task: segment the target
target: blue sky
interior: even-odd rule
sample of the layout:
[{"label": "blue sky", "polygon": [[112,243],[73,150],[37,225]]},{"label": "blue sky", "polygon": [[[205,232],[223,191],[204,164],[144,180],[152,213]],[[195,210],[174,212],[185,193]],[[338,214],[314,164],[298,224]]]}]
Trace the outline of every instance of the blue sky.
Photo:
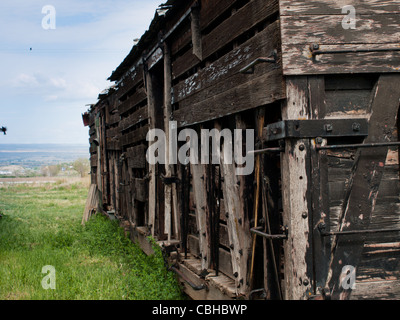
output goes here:
[{"label": "blue sky", "polygon": [[[0,68],[1,72],[0,83],[0,126],[6,126],[8,131],[6,136],[0,136],[0,148],[2,143],[59,143],[88,144],[88,128],[83,127],[81,114],[87,110],[86,104],[95,103],[100,92],[112,84],[107,79],[133,47],[133,39],[138,38],[147,30],[158,6],[165,0],[117,0],[113,1],[69,0],[1,0],[0,5]],[[42,13],[42,8],[47,5],[53,6],[56,11],[56,28],[47,30],[42,27],[42,20],[47,15]]]}]

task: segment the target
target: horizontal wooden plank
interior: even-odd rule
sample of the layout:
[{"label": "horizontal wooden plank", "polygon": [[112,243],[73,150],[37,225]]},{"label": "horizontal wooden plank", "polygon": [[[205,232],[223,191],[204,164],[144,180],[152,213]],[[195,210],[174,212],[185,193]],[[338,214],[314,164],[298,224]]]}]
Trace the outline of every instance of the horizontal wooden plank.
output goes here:
[{"label": "horizontal wooden plank", "polygon": [[127,134],[121,136],[120,141],[121,146],[125,146],[136,143],[141,141],[146,140],[146,136],[149,130],[149,125],[145,125],[145,126],[139,128],[134,131],[130,132]]},{"label": "horizontal wooden plank", "polygon": [[94,154],[94,155],[90,157],[90,163],[91,167],[97,167],[98,163],[98,158],[97,154]]},{"label": "horizontal wooden plank", "polygon": [[145,145],[141,145],[130,148],[127,149],[128,161],[128,165],[130,168],[137,169],[142,169],[146,167],[146,154],[147,146]]},{"label": "horizontal wooden plank", "polygon": [[328,91],[325,93],[326,109],[327,114],[338,113],[349,113],[356,114],[367,113],[369,109],[371,96],[371,90],[341,90],[337,91]]},{"label": "horizontal wooden plank", "polygon": [[352,294],[350,297],[351,300],[398,300],[400,297],[400,280],[394,280],[390,281],[380,281],[360,282],[356,282],[356,289],[352,290]]},{"label": "horizontal wooden plank", "polygon": [[[240,9],[214,29],[208,34],[202,38],[202,51],[203,60],[205,60],[213,54],[238,37],[242,34],[269,17],[278,11],[278,1],[276,0],[266,2],[263,0],[253,0]],[[193,67],[201,61],[189,50],[174,62],[173,61],[172,68],[173,79],[178,77]]]},{"label": "horizontal wooden plank", "polygon": [[[269,104],[281,99],[285,99],[285,91],[283,87],[283,78],[280,69],[273,69],[268,72],[237,87],[233,81],[223,83],[224,86],[230,86],[230,89],[219,94],[214,94],[213,90],[220,90],[220,87],[214,87],[201,91],[200,94],[205,97],[203,101],[199,99],[197,103],[191,103],[190,99],[185,99],[185,105],[180,104],[180,108],[173,113],[174,119],[178,121],[178,126],[181,127],[215,119],[242,111],[258,107],[264,105]],[[241,77],[248,77],[248,75],[237,75]]]},{"label": "horizontal wooden plank", "polygon": [[115,113],[110,115],[109,114],[106,118],[106,124],[109,125],[113,125],[117,124],[120,120],[120,116],[118,112]]},{"label": "horizontal wooden plank", "polygon": [[138,104],[142,102],[146,99],[147,99],[147,94],[144,88],[141,88],[135,92],[132,96],[128,97],[128,99],[123,102],[118,106],[118,110],[120,114],[121,115],[122,115],[127,112],[128,112]]},{"label": "horizontal wooden plank", "polygon": [[400,38],[400,15],[394,14],[389,14],[385,15],[363,15],[358,17],[355,29],[344,29],[342,26],[343,16],[332,15],[316,16],[293,16],[281,17],[282,39],[282,44],[309,44],[316,43],[321,45],[326,44],[385,44],[398,43]]},{"label": "horizontal wooden plank", "polygon": [[280,11],[282,16],[291,15],[305,15],[303,14],[312,15],[335,14],[342,14],[342,8],[349,5],[355,8],[357,14],[375,14],[398,13],[400,12],[400,5],[391,0],[346,0],[345,2],[328,0],[280,0]]},{"label": "horizontal wooden plank", "polygon": [[120,131],[124,131],[137,124],[148,119],[149,118],[147,106],[143,106],[133,113],[127,117],[121,120],[119,124]]},{"label": "horizontal wooden plank", "polygon": [[[211,64],[190,77],[174,86],[173,95],[173,101],[178,102],[192,95],[213,85],[217,85],[231,76],[238,74],[239,70],[247,65],[251,62],[260,57],[267,57],[271,54],[273,50],[278,49],[279,45],[279,23],[275,22],[238,47]],[[248,80],[248,77],[238,75],[243,80]]]},{"label": "horizontal wooden plank", "polygon": [[398,48],[400,36],[400,14],[365,14],[357,15],[356,29],[345,29],[342,25],[344,15],[298,15],[281,17],[283,64],[284,75],[320,74],[400,72],[400,53],[391,51],[385,52],[361,52],[320,54],[313,57],[310,48],[311,44],[319,44],[319,51],[358,50],[366,50]]},{"label": "horizontal wooden plank", "polygon": [[110,151],[119,151],[121,149],[120,146],[119,140],[114,138],[107,138],[107,150]]},{"label": "horizontal wooden plank", "polygon": [[[284,75],[304,75],[327,74],[358,73],[387,73],[400,71],[400,52],[381,52],[359,53],[328,54],[320,55],[313,59],[309,47],[310,44],[302,44],[298,45],[288,44],[282,44],[282,62]],[[321,45],[320,49],[325,51],[351,49],[373,49],[382,48],[382,45],[366,44],[351,45],[348,44],[344,45]],[[398,48],[398,44],[385,44],[385,48]]]},{"label": "horizontal wooden plank", "polygon": [[132,71],[127,74],[118,85],[117,96],[118,100],[122,97],[136,86],[137,86],[144,81],[143,64],[136,66],[135,70]]},{"label": "horizontal wooden plank", "polygon": [[203,30],[208,27],[211,23],[215,22],[223,13],[227,11],[235,5],[239,1],[235,0],[221,0],[217,1],[213,0],[202,0],[201,4],[200,15],[201,29]]}]

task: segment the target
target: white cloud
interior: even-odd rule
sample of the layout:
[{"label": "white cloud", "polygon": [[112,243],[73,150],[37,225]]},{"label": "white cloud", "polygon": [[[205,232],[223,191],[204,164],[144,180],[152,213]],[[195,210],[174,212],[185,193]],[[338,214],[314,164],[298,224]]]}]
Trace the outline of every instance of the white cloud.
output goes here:
[{"label": "white cloud", "polygon": [[39,85],[39,83],[35,76],[27,74],[21,73],[23,74],[19,74],[12,82],[14,86],[19,87],[35,87]]},{"label": "white cloud", "polygon": [[[8,30],[2,34],[2,47],[0,51],[0,67],[2,74],[0,81],[0,94],[3,100],[0,106],[0,125],[8,125],[12,129],[7,137],[10,142],[24,142],[28,136],[26,130],[34,124],[41,130],[29,131],[29,141],[43,142],[51,140],[55,142],[68,139],[87,141],[87,128],[82,128],[81,113],[87,110],[86,104],[96,102],[98,94],[110,85],[107,79],[129,52],[133,45],[133,39],[141,36],[148,27],[161,0],[130,0],[103,1],[53,0],[47,3],[30,0],[1,0],[0,5],[0,30]],[[55,6],[57,17],[56,30],[42,30],[41,22],[44,16],[41,12],[42,7],[47,4]],[[60,134],[56,129],[66,130],[65,123],[75,123],[76,132],[74,137],[69,133]],[[17,115],[6,110],[19,110]]]}]

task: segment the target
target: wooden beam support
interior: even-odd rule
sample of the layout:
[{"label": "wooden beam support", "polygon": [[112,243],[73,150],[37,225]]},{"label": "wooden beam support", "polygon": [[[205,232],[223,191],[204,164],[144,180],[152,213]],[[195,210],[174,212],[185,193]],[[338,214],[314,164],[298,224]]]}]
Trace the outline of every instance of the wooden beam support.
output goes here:
[{"label": "wooden beam support", "polygon": [[[286,139],[285,143],[286,149],[281,158],[283,210],[283,225],[288,228],[288,240],[284,242],[284,297],[287,300],[295,300],[306,299],[311,290],[312,284],[312,270],[311,239],[308,212],[310,204],[309,193],[310,180],[309,161],[309,139]],[[287,79],[287,98],[282,106],[282,120],[307,119],[311,118],[308,106],[307,77],[293,77]]]}]

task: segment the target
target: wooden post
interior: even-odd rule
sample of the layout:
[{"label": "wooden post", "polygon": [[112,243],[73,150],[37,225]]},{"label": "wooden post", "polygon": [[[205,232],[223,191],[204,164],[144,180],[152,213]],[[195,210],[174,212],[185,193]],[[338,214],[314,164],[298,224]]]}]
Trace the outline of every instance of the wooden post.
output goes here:
[{"label": "wooden post", "polygon": [[[151,231],[152,236],[154,237],[155,231],[155,226],[156,204],[156,165],[149,164],[149,192],[148,196],[149,224]],[[155,129],[155,121],[156,117],[155,112],[155,97],[152,78],[150,73],[147,71],[145,75],[146,79],[148,103],[148,111],[149,115],[150,129]],[[149,146],[152,144],[149,142]]]},{"label": "wooden post", "polygon": [[[283,223],[288,229],[288,239],[284,243],[285,260],[284,269],[284,298],[287,300],[298,300],[307,298],[307,292],[310,292],[312,277],[312,263],[311,248],[312,242],[310,238],[309,217],[309,186],[310,182],[309,165],[309,140],[305,139],[298,139],[296,140],[286,139],[285,144],[285,151],[282,155],[281,160],[282,183]],[[307,119],[310,117],[308,107],[307,77],[293,77],[287,79],[287,98],[282,106],[282,120],[303,119]]]},{"label": "wooden post", "polygon": [[[170,146],[169,142],[170,140],[169,123],[172,111],[171,106],[172,97],[171,94],[171,81],[172,77],[171,72],[171,60],[169,47],[167,43],[168,42],[164,42],[164,111],[164,124],[166,140],[167,142],[165,146],[165,177],[170,178],[172,174],[171,166],[169,162],[170,158]],[[164,184],[165,204],[165,224],[165,228],[164,233],[168,235],[168,241],[172,240],[171,239],[171,234],[172,196],[172,184]]]},{"label": "wooden post", "polygon": [[[249,283],[248,282],[247,266],[251,248],[251,239],[249,221],[245,213],[245,177],[236,175],[236,167],[233,160],[231,165],[226,160],[223,150],[227,141],[224,141],[220,155],[220,159],[221,177],[225,180],[222,186],[224,197],[224,205],[227,215],[228,236],[230,243],[230,249],[233,274],[235,278],[236,292],[239,296],[248,294]],[[245,127],[240,117],[236,116],[236,127],[242,129]],[[216,121],[215,128],[221,130],[220,124]],[[232,144],[228,147],[232,148]]]},{"label": "wooden post", "polygon": [[202,60],[202,40],[201,33],[200,18],[200,14],[199,5],[197,4],[196,6],[192,7],[191,16],[190,14],[191,20],[192,44],[193,44],[193,54],[200,60]]},{"label": "wooden post", "polygon": [[208,269],[210,265],[211,255],[209,245],[209,236],[207,228],[207,221],[209,206],[208,208],[207,193],[207,187],[206,179],[208,179],[206,172],[206,165],[202,164],[191,164],[191,168],[193,188],[194,195],[196,208],[195,209],[196,215],[196,219],[199,235],[199,246],[201,254],[201,260],[202,270]]}]

